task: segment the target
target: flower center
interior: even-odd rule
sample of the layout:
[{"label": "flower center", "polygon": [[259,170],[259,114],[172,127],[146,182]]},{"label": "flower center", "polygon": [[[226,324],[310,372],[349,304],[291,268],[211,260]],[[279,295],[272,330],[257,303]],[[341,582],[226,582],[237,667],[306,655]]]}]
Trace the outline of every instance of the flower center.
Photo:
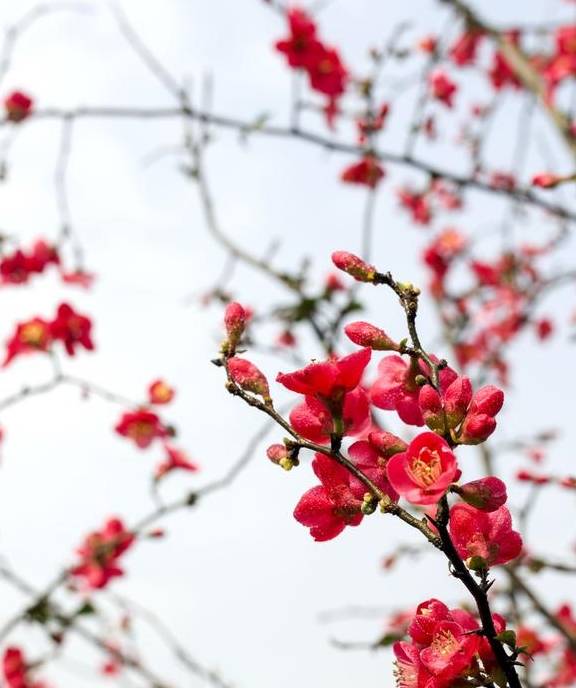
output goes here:
[{"label": "flower center", "polygon": [[45,328],[41,325],[37,323],[31,323],[24,326],[21,333],[21,340],[22,342],[31,346],[40,346],[44,340]]},{"label": "flower center", "polygon": [[417,669],[414,665],[405,662],[397,661],[395,664],[394,672],[397,688],[415,688],[418,684],[418,673]]},{"label": "flower center", "polygon": [[422,487],[426,488],[432,485],[436,482],[442,471],[441,460],[438,452],[427,448],[422,448],[417,457],[413,458],[410,467],[410,473],[415,482]]},{"label": "flower center", "polygon": [[447,657],[452,655],[457,652],[459,648],[459,644],[453,633],[449,630],[443,629],[436,634],[432,642],[432,646],[437,654],[443,657]]}]

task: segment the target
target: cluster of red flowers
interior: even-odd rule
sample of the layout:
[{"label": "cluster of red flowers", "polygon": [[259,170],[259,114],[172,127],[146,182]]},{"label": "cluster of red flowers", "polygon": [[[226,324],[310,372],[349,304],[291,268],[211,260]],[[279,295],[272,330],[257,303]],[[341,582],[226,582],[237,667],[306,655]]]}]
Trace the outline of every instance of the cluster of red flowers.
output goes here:
[{"label": "cluster of red flowers", "polygon": [[[461,472],[453,449],[461,444],[477,444],[486,440],[496,429],[496,418],[505,398],[501,390],[489,385],[474,391],[470,381],[433,356],[425,358],[406,348],[405,342],[398,344],[383,330],[367,322],[354,322],[344,328],[348,337],[362,348],[349,355],[312,363],[292,373],[279,373],[275,381],[304,398],[290,413],[290,425],[298,435],[320,445],[329,445],[331,449],[325,453],[317,450],[312,465],[320,484],[308,490],[301,498],[294,511],[295,518],[309,529],[314,539],[322,541],[334,538],[348,526],[356,526],[374,509],[373,498],[358,475],[363,475],[394,503],[402,497],[412,504],[433,508],[450,492],[458,494],[462,501],[453,505],[449,513],[449,532],[460,557],[473,569],[483,569],[512,560],[520,554],[523,545],[520,536],[513,528],[510,513],[504,505],[507,499],[505,484],[494,476],[459,485]],[[234,356],[246,325],[243,307],[233,302],[226,308],[225,323],[227,336],[221,347],[229,380],[246,392],[261,397],[267,407],[272,405],[268,380],[252,362]],[[409,442],[379,428],[371,413],[371,406],[394,412],[408,425],[427,426],[431,431],[421,433]],[[375,283],[381,277],[375,268],[353,254],[337,252],[332,256],[335,266],[361,282]],[[292,454],[290,441],[268,447],[268,459],[288,470],[298,463],[297,455]],[[368,388],[361,383],[373,351],[395,351],[380,361],[377,380]],[[349,436],[359,438],[348,449],[349,461],[355,470],[351,471],[330,454]],[[433,380],[432,365],[438,377]]]},{"label": "cluster of red flowers", "polygon": [[57,248],[49,244],[43,240],[39,240],[34,243],[29,251],[19,249],[8,255],[4,255],[0,260],[0,279],[2,284],[18,285],[27,283],[32,275],[43,273],[49,265],[60,265],[60,259]]},{"label": "cluster of red flowers", "polygon": [[8,341],[6,355],[3,366],[7,366],[16,356],[37,352],[49,352],[54,342],[61,342],[69,356],[75,356],[77,346],[92,351],[94,347],[91,334],[92,322],[89,318],[77,312],[67,303],[63,303],[58,306],[55,318],[51,320],[35,317],[31,319],[17,324],[15,332]]},{"label": "cluster of red flowers", "polygon": [[330,122],[338,110],[338,99],[344,94],[348,80],[348,72],[343,63],[337,49],[322,42],[319,37],[316,24],[310,15],[302,9],[294,8],[287,11],[287,17],[290,34],[286,38],[276,42],[275,46],[278,51],[284,54],[288,63],[291,68],[304,70],[307,75],[312,89],[328,98],[325,110]]},{"label": "cluster of red flowers", "polygon": [[13,646],[8,646],[4,652],[2,662],[3,672],[6,688],[48,688],[44,682],[32,679],[30,675],[30,667],[25,658],[21,649]]},{"label": "cluster of red flowers", "polygon": [[[547,317],[534,317],[533,312],[533,300],[544,280],[537,265],[538,260],[548,254],[553,247],[552,243],[539,247],[524,245],[515,254],[506,252],[492,262],[472,258],[467,255],[468,242],[462,234],[452,228],[442,231],[423,251],[423,260],[432,273],[430,285],[432,293],[442,307],[442,316],[447,327],[454,327],[453,335],[456,342],[456,352],[459,364],[463,367],[478,364],[489,366],[497,372],[504,383],[507,378],[507,365],[501,354],[503,346],[519,335],[527,324],[532,325],[535,334],[539,340],[547,340],[553,333],[555,324]],[[462,258],[467,258],[466,263],[472,282],[461,295],[451,294],[446,284],[452,270]]]},{"label": "cluster of red flowers", "polygon": [[[191,472],[199,470],[199,466],[189,459],[184,451],[172,445],[169,440],[176,434],[174,428],[164,423],[158,414],[146,406],[143,406],[134,410],[123,413],[115,427],[116,433],[133,441],[139,449],[147,449],[157,440],[161,441],[165,456],[164,460],[158,465],[155,471],[155,479],[158,480],[176,469]],[[175,396],[175,390],[161,378],[152,382],[148,388],[148,404],[156,406],[169,404]]]},{"label": "cluster of red flowers", "polygon": [[436,179],[431,181],[425,189],[418,191],[404,187],[398,189],[398,197],[401,207],[409,212],[410,216],[414,223],[422,226],[426,226],[430,224],[434,216],[435,211],[439,208],[448,211],[454,211],[460,209],[462,205],[461,196],[457,190],[442,180]]},{"label": "cluster of red flowers", "polygon": [[[432,599],[420,604],[408,628],[409,641],[400,641],[394,644],[393,648],[396,659],[396,675],[398,688],[446,688],[456,684],[457,679],[464,676],[476,678],[484,684],[487,676],[490,684],[497,679],[499,669],[488,641],[479,634],[480,628],[476,619],[467,611],[460,609],[450,609],[439,600]],[[493,614],[493,623],[498,633],[502,633],[506,627],[505,620],[499,615]]]}]

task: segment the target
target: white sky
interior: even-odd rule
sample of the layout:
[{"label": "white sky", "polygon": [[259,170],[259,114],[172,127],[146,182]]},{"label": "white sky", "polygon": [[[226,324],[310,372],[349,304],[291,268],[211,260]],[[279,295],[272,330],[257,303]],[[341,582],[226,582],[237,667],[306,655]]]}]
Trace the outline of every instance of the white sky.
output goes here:
[{"label": "white sky", "polygon": [[[379,631],[379,620],[328,627],[317,624],[318,612],[346,605],[398,608],[436,595],[456,604],[461,594],[438,557],[420,567],[403,563],[396,576],[383,576],[379,561],[405,534],[395,523],[375,517],[328,544],[316,544],[290,514],[300,494],[314,482],[307,467],[285,475],[259,456],[232,489],[207,500],[199,509],[166,522],[170,536],[163,543],[143,543],[125,558],[128,576],[114,587],[161,614],[198,660],[217,668],[239,688],[286,688],[300,684],[341,688],[370,681],[382,686],[393,685],[389,655],[335,651],[328,637],[373,639]],[[30,289],[0,291],[0,341],[6,339],[15,321],[37,313],[48,314],[63,297],[95,318],[98,352],[66,363],[66,369],[137,399],[151,379],[161,375],[178,387],[178,399],[166,414],[180,429],[180,442],[204,468],[202,476],[171,478],[165,492],[174,495],[218,476],[237,458],[259,419],[224,392],[220,373],[209,363],[217,344],[220,312],[186,304],[186,298],[209,287],[222,266],[223,254],[208,238],[195,191],[170,157],[148,167],[142,163],[151,152],[179,144],[181,132],[177,122],[82,122],[75,130],[69,184],[73,220],[99,282],[89,294],[65,289],[51,277],[38,279]],[[8,411],[1,420],[7,434],[0,477],[0,551],[26,577],[41,587],[70,556],[84,534],[113,513],[133,521],[149,510],[148,479],[159,452],[140,453],[111,432],[119,410],[100,401],[80,402],[75,390],[62,390]],[[289,264],[305,253],[314,255],[320,280],[328,269],[331,250],[358,249],[363,193],[341,187],[336,178],[345,158],[291,142],[252,139],[247,147],[238,145],[234,135],[222,133],[210,156],[209,170],[223,226],[240,243],[264,248],[273,237],[283,240],[278,260]],[[270,43],[284,32],[280,20],[258,0],[127,0],[122,4],[137,29],[175,75],[197,82],[209,71],[215,83],[215,110],[252,118],[264,111],[284,117],[291,83]],[[40,107],[109,104],[166,105],[171,101],[121,40],[104,2],[93,2],[91,16],[60,14],[38,23],[20,42],[4,88],[20,87],[34,94]],[[574,367],[564,334],[540,350],[528,336],[516,349],[519,370],[503,417],[501,438],[556,424],[567,429],[552,461],[558,472],[574,473],[573,436]],[[10,153],[8,179],[0,188],[0,228],[23,237],[53,236],[58,227],[51,179],[60,136],[57,123],[34,123],[24,128]],[[429,31],[441,22],[433,0],[408,0],[403,3],[337,0],[322,15],[323,32],[357,68],[363,67],[365,47],[382,41],[398,19],[415,18]],[[385,188],[376,216],[375,262],[404,278],[423,282],[416,254],[427,238],[396,213],[392,189],[410,176],[400,172]],[[554,493],[541,524],[533,529],[534,546],[544,552],[564,551],[575,535],[555,526],[570,498]],[[559,2],[479,2],[489,16],[502,21],[547,19]],[[0,376],[0,397],[50,374],[45,361],[32,358],[20,361]],[[241,270],[235,284],[240,300],[265,308],[273,292],[265,281]],[[483,197],[474,197],[467,228],[480,231],[500,221],[502,209]],[[374,321],[400,334],[401,320],[392,299],[379,293],[372,312]],[[171,659],[150,643],[146,659],[166,678],[187,686]],[[61,688],[102,683],[54,666],[47,674]],[[8,588],[0,588],[2,619],[22,604],[22,598]],[[0,20],[7,24],[33,3],[3,0]],[[549,576],[550,598],[563,599],[566,584]],[[567,292],[557,314],[573,308],[573,294]],[[27,630],[22,637],[30,648],[40,636]],[[465,476],[475,478],[479,470],[472,456]],[[261,359],[272,379],[277,369],[272,361]],[[525,230],[533,240],[542,228],[531,225]],[[93,663],[92,654],[81,654],[85,664]],[[519,464],[512,458],[504,476]],[[428,308],[422,322],[433,322]]]}]

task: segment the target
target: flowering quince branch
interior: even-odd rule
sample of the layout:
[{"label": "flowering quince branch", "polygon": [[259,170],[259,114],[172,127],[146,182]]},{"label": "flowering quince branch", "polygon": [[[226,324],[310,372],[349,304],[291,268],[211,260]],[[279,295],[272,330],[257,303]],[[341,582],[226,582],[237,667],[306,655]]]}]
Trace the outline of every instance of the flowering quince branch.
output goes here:
[{"label": "flowering quince branch", "polygon": [[[221,346],[221,356],[213,362],[226,370],[228,391],[269,416],[291,436],[281,445],[271,445],[267,457],[287,470],[298,464],[300,449],[316,451],[313,467],[322,484],[304,494],[293,515],[309,528],[316,540],[328,540],[339,534],[346,525],[357,526],[363,517],[375,511],[377,500],[383,513],[391,513],[418,530],[449,559],[453,575],[461,581],[475,600],[482,628],[474,630],[485,638],[498,668],[510,688],[521,687],[515,664],[520,652],[515,649],[509,656],[504,647],[503,627],[498,630],[486,595],[492,584],[488,579],[488,567],[517,558],[522,546],[520,535],[511,529],[511,517],[504,505],[507,497],[504,483],[491,477],[461,486],[455,485],[461,475],[451,449],[459,443],[481,443],[495,428],[494,418],[502,404],[502,392],[487,387],[473,395],[470,383],[448,369],[446,362],[438,362],[423,349],[416,327],[419,290],[412,285],[399,283],[355,255],[337,251],[332,257],[335,265],[359,282],[389,286],[400,299],[412,345],[408,347],[405,339],[398,345],[382,330],[363,322],[347,328],[348,337],[365,348],[348,356],[310,365],[292,374],[279,374],[276,380],[292,391],[306,395],[307,411],[293,411],[290,423],[275,410],[266,376],[251,362],[236,355],[249,318],[241,305],[234,302],[228,305],[225,315],[226,337]],[[350,447],[351,460],[340,452],[344,434],[355,434],[349,402],[370,359],[371,349],[396,351],[408,355],[415,366],[427,366],[428,376],[413,374],[420,382],[419,404],[423,419],[434,432],[421,433],[408,445],[388,433],[371,433],[368,442],[359,442]],[[437,505],[435,516],[428,516],[432,529],[397,504],[398,493],[414,504]],[[431,672],[439,677],[447,677],[448,668],[425,660],[426,649],[420,653],[423,668],[411,662],[411,671]],[[441,630],[446,643],[443,654],[462,651],[452,629]],[[377,462],[362,470],[369,459],[363,452],[370,451],[376,457],[385,442],[384,464],[380,469]],[[465,501],[450,510],[447,497],[450,488]],[[453,679],[470,665],[471,655],[449,675]],[[326,414],[321,432],[314,427],[313,414]],[[395,648],[400,673],[404,672],[402,655],[406,650],[400,645]],[[361,498],[347,474],[368,490]],[[326,444],[312,441],[301,434],[323,438]],[[489,660],[484,662],[486,675],[490,676]],[[470,570],[478,572],[480,583],[476,582]],[[451,372],[451,383],[445,378]]]}]

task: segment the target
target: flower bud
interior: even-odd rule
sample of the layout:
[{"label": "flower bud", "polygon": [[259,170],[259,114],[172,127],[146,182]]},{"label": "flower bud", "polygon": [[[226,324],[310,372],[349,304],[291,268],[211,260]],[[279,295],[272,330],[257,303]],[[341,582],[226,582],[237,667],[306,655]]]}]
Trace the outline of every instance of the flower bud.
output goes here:
[{"label": "flower bud", "polygon": [[285,445],[279,444],[273,444],[267,448],[267,456],[273,463],[278,465],[287,471],[291,470],[297,464],[297,460],[295,460],[291,457],[289,452]]},{"label": "flower bud", "polygon": [[245,391],[262,396],[266,402],[270,401],[269,385],[265,376],[256,366],[246,359],[242,359],[237,357],[234,357],[228,360],[227,369],[231,379],[235,383]]},{"label": "flower bud", "polygon": [[478,480],[472,481],[461,486],[453,488],[454,490],[466,503],[482,511],[487,512],[495,511],[507,502],[507,497],[506,486],[503,481],[496,477],[490,476]]},{"label": "flower bud", "polygon": [[392,340],[384,331],[377,327],[366,322],[359,321],[351,323],[344,328],[346,334],[352,342],[361,346],[381,351],[391,350],[395,351],[399,351],[399,345]]},{"label": "flower bud", "polygon": [[369,443],[376,449],[381,456],[388,458],[395,454],[406,451],[408,445],[402,439],[391,433],[386,431],[372,431],[368,437]]},{"label": "flower bud", "polygon": [[479,389],[472,398],[469,409],[469,413],[473,415],[478,414],[485,414],[492,417],[496,416],[503,406],[504,398],[503,391],[496,387],[491,385],[487,385]]},{"label": "flower bud", "polygon": [[369,493],[365,493],[363,499],[361,510],[362,514],[367,515],[374,513],[378,505],[378,500],[373,494]]},{"label": "flower bud", "polygon": [[464,418],[472,398],[472,386],[469,378],[459,376],[449,385],[444,394],[444,407],[449,427],[454,428],[458,426]]},{"label": "flower bud", "polygon": [[531,181],[532,185],[538,187],[546,189],[553,188],[558,185],[558,183],[564,179],[559,176],[552,173],[541,173],[534,176]]},{"label": "flower bud", "polygon": [[431,385],[427,384],[420,389],[419,398],[419,405],[424,421],[429,428],[435,432],[442,434],[446,431],[445,425],[444,412],[441,398],[438,392]]},{"label": "flower bud", "polygon": [[486,440],[494,431],[496,427],[496,422],[493,417],[482,413],[474,414],[469,413],[464,420],[459,438],[459,443],[473,445],[478,444]]},{"label": "flower bud", "polygon": [[332,254],[332,261],[336,267],[350,275],[359,282],[373,282],[376,274],[376,268],[368,264],[359,257],[350,253],[342,251],[337,251]]},{"label": "flower bud", "polygon": [[239,341],[244,331],[248,317],[244,308],[238,302],[230,302],[225,309],[224,321],[228,339],[236,343]]}]

